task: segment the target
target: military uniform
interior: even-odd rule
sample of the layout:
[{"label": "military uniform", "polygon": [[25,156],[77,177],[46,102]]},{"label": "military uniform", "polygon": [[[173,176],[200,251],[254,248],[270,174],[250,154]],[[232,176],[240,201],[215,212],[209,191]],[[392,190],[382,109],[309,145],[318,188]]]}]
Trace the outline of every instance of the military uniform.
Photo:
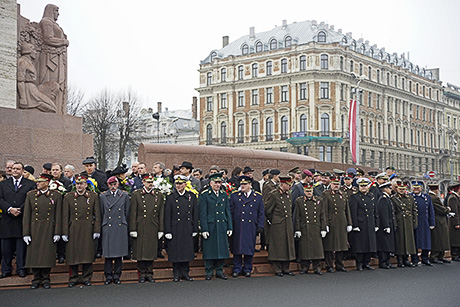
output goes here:
[{"label": "military uniform", "polygon": [[[382,196],[378,200],[376,208],[379,218],[379,224],[375,225],[380,228],[377,232],[377,247],[379,262],[379,266],[382,268],[386,268],[391,267],[389,260],[390,256],[390,253],[394,253],[396,249],[396,219],[393,205],[389,195],[382,192]],[[389,234],[387,230],[387,229],[389,229]]]},{"label": "military uniform", "polygon": [[314,196],[311,198],[304,196],[296,199],[295,204],[295,232],[301,231],[301,235],[299,245],[299,256],[301,260],[301,272],[306,273],[309,268],[311,259],[313,266],[313,270],[316,272],[320,272],[320,262],[324,257],[322,236],[321,235],[321,231],[326,231],[326,226],[327,224],[325,211],[323,205],[320,201],[316,200]]},{"label": "military uniform", "polygon": [[460,229],[454,227],[460,225],[460,198],[457,191],[453,191],[450,196],[448,200],[448,205],[451,209],[451,213],[455,213],[455,216],[449,219],[449,231],[451,251],[452,259],[460,262]]},{"label": "military uniform", "polygon": [[133,259],[137,261],[137,267],[139,274],[139,278],[152,278],[153,274],[153,261],[157,259],[158,239],[158,233],[164,231],[164,210],[165,196],[158,190],[153,189],[148,192],[145,187],[133,192],[130,203],[129,220],[129,232],[137,232],[137,237],[132,237]]},{"label": "military uniform", "polygon": [[430,259],[432,262],[441,261],[445,261],[444,255],[445,251],[450,249],[449,237],[448,224],[448,220],[447,215],[449,211],[448,207],[444,206],[441,201],[439,197],[432,191],[430,191],[429,194],[432,200],[433,207],[435,214],[435,228],[431,230],[431,250]]},{"label": "military uniform", "polygon": [[352,225],[350,210],[347,197],[340,190],[336,192],[329,190],[323,193],[321,200],[320,200],[324,208],[329,232],[323,240],[323,243],[325,254],[326,265],[329,271],[333,270],[333,254],[335,251],[335,268],[341,270],[344,268],[343,263],[343,252],[348,250],[348,243],[347,226]]},{"label": "military uniform", "polygon": [[412,195],[408,194],[404,194],[402,195],[397,193],[391,197],[395,212],[397,229],[396,232],[397,235],[396,240],[397,243],[396,248],[396,255],[398,255],[398,266],[409,265],[408,258],[408,254],[416,254],[414,234],[414,230],[417,226],[417,209]]},{"label": "military uniform", "polygon": [[165,206],[165,234],[171,234],[173,239],[167,240],[167,244],[168,260],[173,263],[173,271],[174,277],[179,279],[181,276],[185,279],[189,279],[189,262],[194,259],[194,245],[193,234],[198,234],[198,221],[199,213],[196,194],[185,190],[181,196],[176,189],[172,193],[167,196]]},{"label": "military uniform", "polygon": [[[262,196],[264,205],[266,211],[266,207],[269,195],[271,191],[279,189],[278,188],[278,184],[276,183],[272,180],[268,180],[264,183],[263,187],[263,191]],[[264,245],[268,246],[269,245],[270,225],[267,220],[265,220],[264,227],[264,239],[263,241],[261,237],[261,246],[263,249]]]},{"label": "military uniform", "polygon": [[[422,250],[421,257],[422,263],[430,264],[428,256],[431,249],[431,232],[430,227],[435,226],[435,215],[430,195],[423,193],[418,194],[412,193],[417,209],[417,217],[418,221],[417,223],[418,227],[414,230],[414,234],[416,246],[416,250],[420,249]],[[412,255],[412,262],[418,263],[419,258],[417,252]]]},{"label": "military uniform", "polygon": [[50,279],[49,276],[51,269],[55,264],[56,260],[56,244],[53,240],[53,236],[60,236],[61,232],[61,223],[62,197],[59,192],[49,190],[44,193],[38,190],[33,190],[28,193],[24,205],[23,228],[23,236],[31,236],[31,241],[27,248],[26,263],[25,267],[31,268],[35,276],[31,284],[37,286],[40,284],[49,286]]},{"label": "military uniform", "polygon": [[265,205],[265,212],[266,218],[270,223],[270,247],[268,251],[268,260],[272,261],[274,268],[276,274],[289,273],[289,262],[295,259],[294,238],[292,216],[292,205],[290,191],[284,192],[279,188],[269,193],[267,202]]},{"label": "military uniform", "polygon": [[82,263],[82,272],[81,281],[85,283],[91,281],[93,270],[92,264],[95,259],[95,248],[94,233],[100,234],[101,224],[100,207],[98,195],[90,191],[86,191],[81,195],[75,191],[66,194],[63,201],[62,218],[62,236],[68,236],[68,241],[66,245],[66,261],[70,268],[69,283],[77,283],[80,278],[78,274],[78,265]]}]

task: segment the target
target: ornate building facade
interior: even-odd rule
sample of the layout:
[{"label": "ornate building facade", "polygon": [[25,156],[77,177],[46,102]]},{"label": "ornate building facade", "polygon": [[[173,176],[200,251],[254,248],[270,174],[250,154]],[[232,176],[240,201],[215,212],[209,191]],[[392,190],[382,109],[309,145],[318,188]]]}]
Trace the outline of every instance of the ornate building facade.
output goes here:
[{"label": "ornate building facade", "polygon": [[351,99],[356,99],[358,75],[362,80],[359,87],[360,164],[382,169],[392,164],[403,176],[420,177],[433,169],[439,178],[448,176],[450,153],[448,129],[444,123],[452,112],[450,125],[456,134],[460,123],[459,94],[458,89],[444,88],[439,80],[439,69],[425,69],[413,63],[403,54],[391,53],[362,39],[356,40],[351,33],[344,33],[327,24],[308,21],[290,24],[283,20],[283,25],[266,32],[256,33],[252,27],[249,34],[229,43],[228,37],[224,37],[223,48],[211,51],[200,65],[200,85],[197,89],[200,94],[200,144],[206,144],[283,151],[312,156],[322,161],[352,163],[349,147],[348,111]]}]

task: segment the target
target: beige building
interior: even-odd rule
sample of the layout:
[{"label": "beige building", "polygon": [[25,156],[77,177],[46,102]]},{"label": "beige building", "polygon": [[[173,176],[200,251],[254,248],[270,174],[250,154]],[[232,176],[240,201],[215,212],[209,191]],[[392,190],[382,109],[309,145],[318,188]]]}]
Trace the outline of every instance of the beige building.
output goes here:
[{"label": "beige building", "polygon": [[[256,33],[252,27],[249,34],[229,43],[228,37],[224,37],[222,49],[212,51],[200,64],[200,85],[197,89],[200,94],[200,144],[206,144],[283,151],[313,156],[323,161],[351,163],[348,134],[348,116],[350,100],[356,98],[357,76],[361,76],[359,125],[360,131],[360,164],[382,169],[392,164],[402,176],[420,177],[432,170],[436,171],[439,177],[448,177],[449,145],[447,130],[443,123],[448,117],[446,110],[451,113],[451,126],[456,133],[460,124],[459,89],[443,88],[439,79],[439,69],[425,69],[410,61],[408,56],[391,53],[362,39],[356,40],[351,33],[345,33],[331,25],[309,21],[288,24],[283,20],[283,25],[266,32]],[[455,98],[444,98],[444,92],[451,92]]]}]

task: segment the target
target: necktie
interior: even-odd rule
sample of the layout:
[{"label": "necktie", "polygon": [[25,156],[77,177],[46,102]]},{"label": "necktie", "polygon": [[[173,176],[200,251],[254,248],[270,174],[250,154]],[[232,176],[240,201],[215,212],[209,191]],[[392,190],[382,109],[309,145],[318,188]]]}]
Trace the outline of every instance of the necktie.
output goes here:
[{"label": "necktie", "polygon": [[15,180],[14,187],[15,185],[15,191],[19,190],[18,189],[18,180]]}]

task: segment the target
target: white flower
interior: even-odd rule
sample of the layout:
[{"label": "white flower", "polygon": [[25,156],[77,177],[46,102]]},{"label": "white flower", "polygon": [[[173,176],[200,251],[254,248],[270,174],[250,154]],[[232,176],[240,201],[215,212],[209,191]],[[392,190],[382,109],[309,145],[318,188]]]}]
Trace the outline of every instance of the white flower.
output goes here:
[{"label": "white flower", "polygon": [[50,187],[49,185],[50,190],[54,190],[58,188],[56,187],[58,187],[56,183],[52,183],[51,185],[50,183]]}]

